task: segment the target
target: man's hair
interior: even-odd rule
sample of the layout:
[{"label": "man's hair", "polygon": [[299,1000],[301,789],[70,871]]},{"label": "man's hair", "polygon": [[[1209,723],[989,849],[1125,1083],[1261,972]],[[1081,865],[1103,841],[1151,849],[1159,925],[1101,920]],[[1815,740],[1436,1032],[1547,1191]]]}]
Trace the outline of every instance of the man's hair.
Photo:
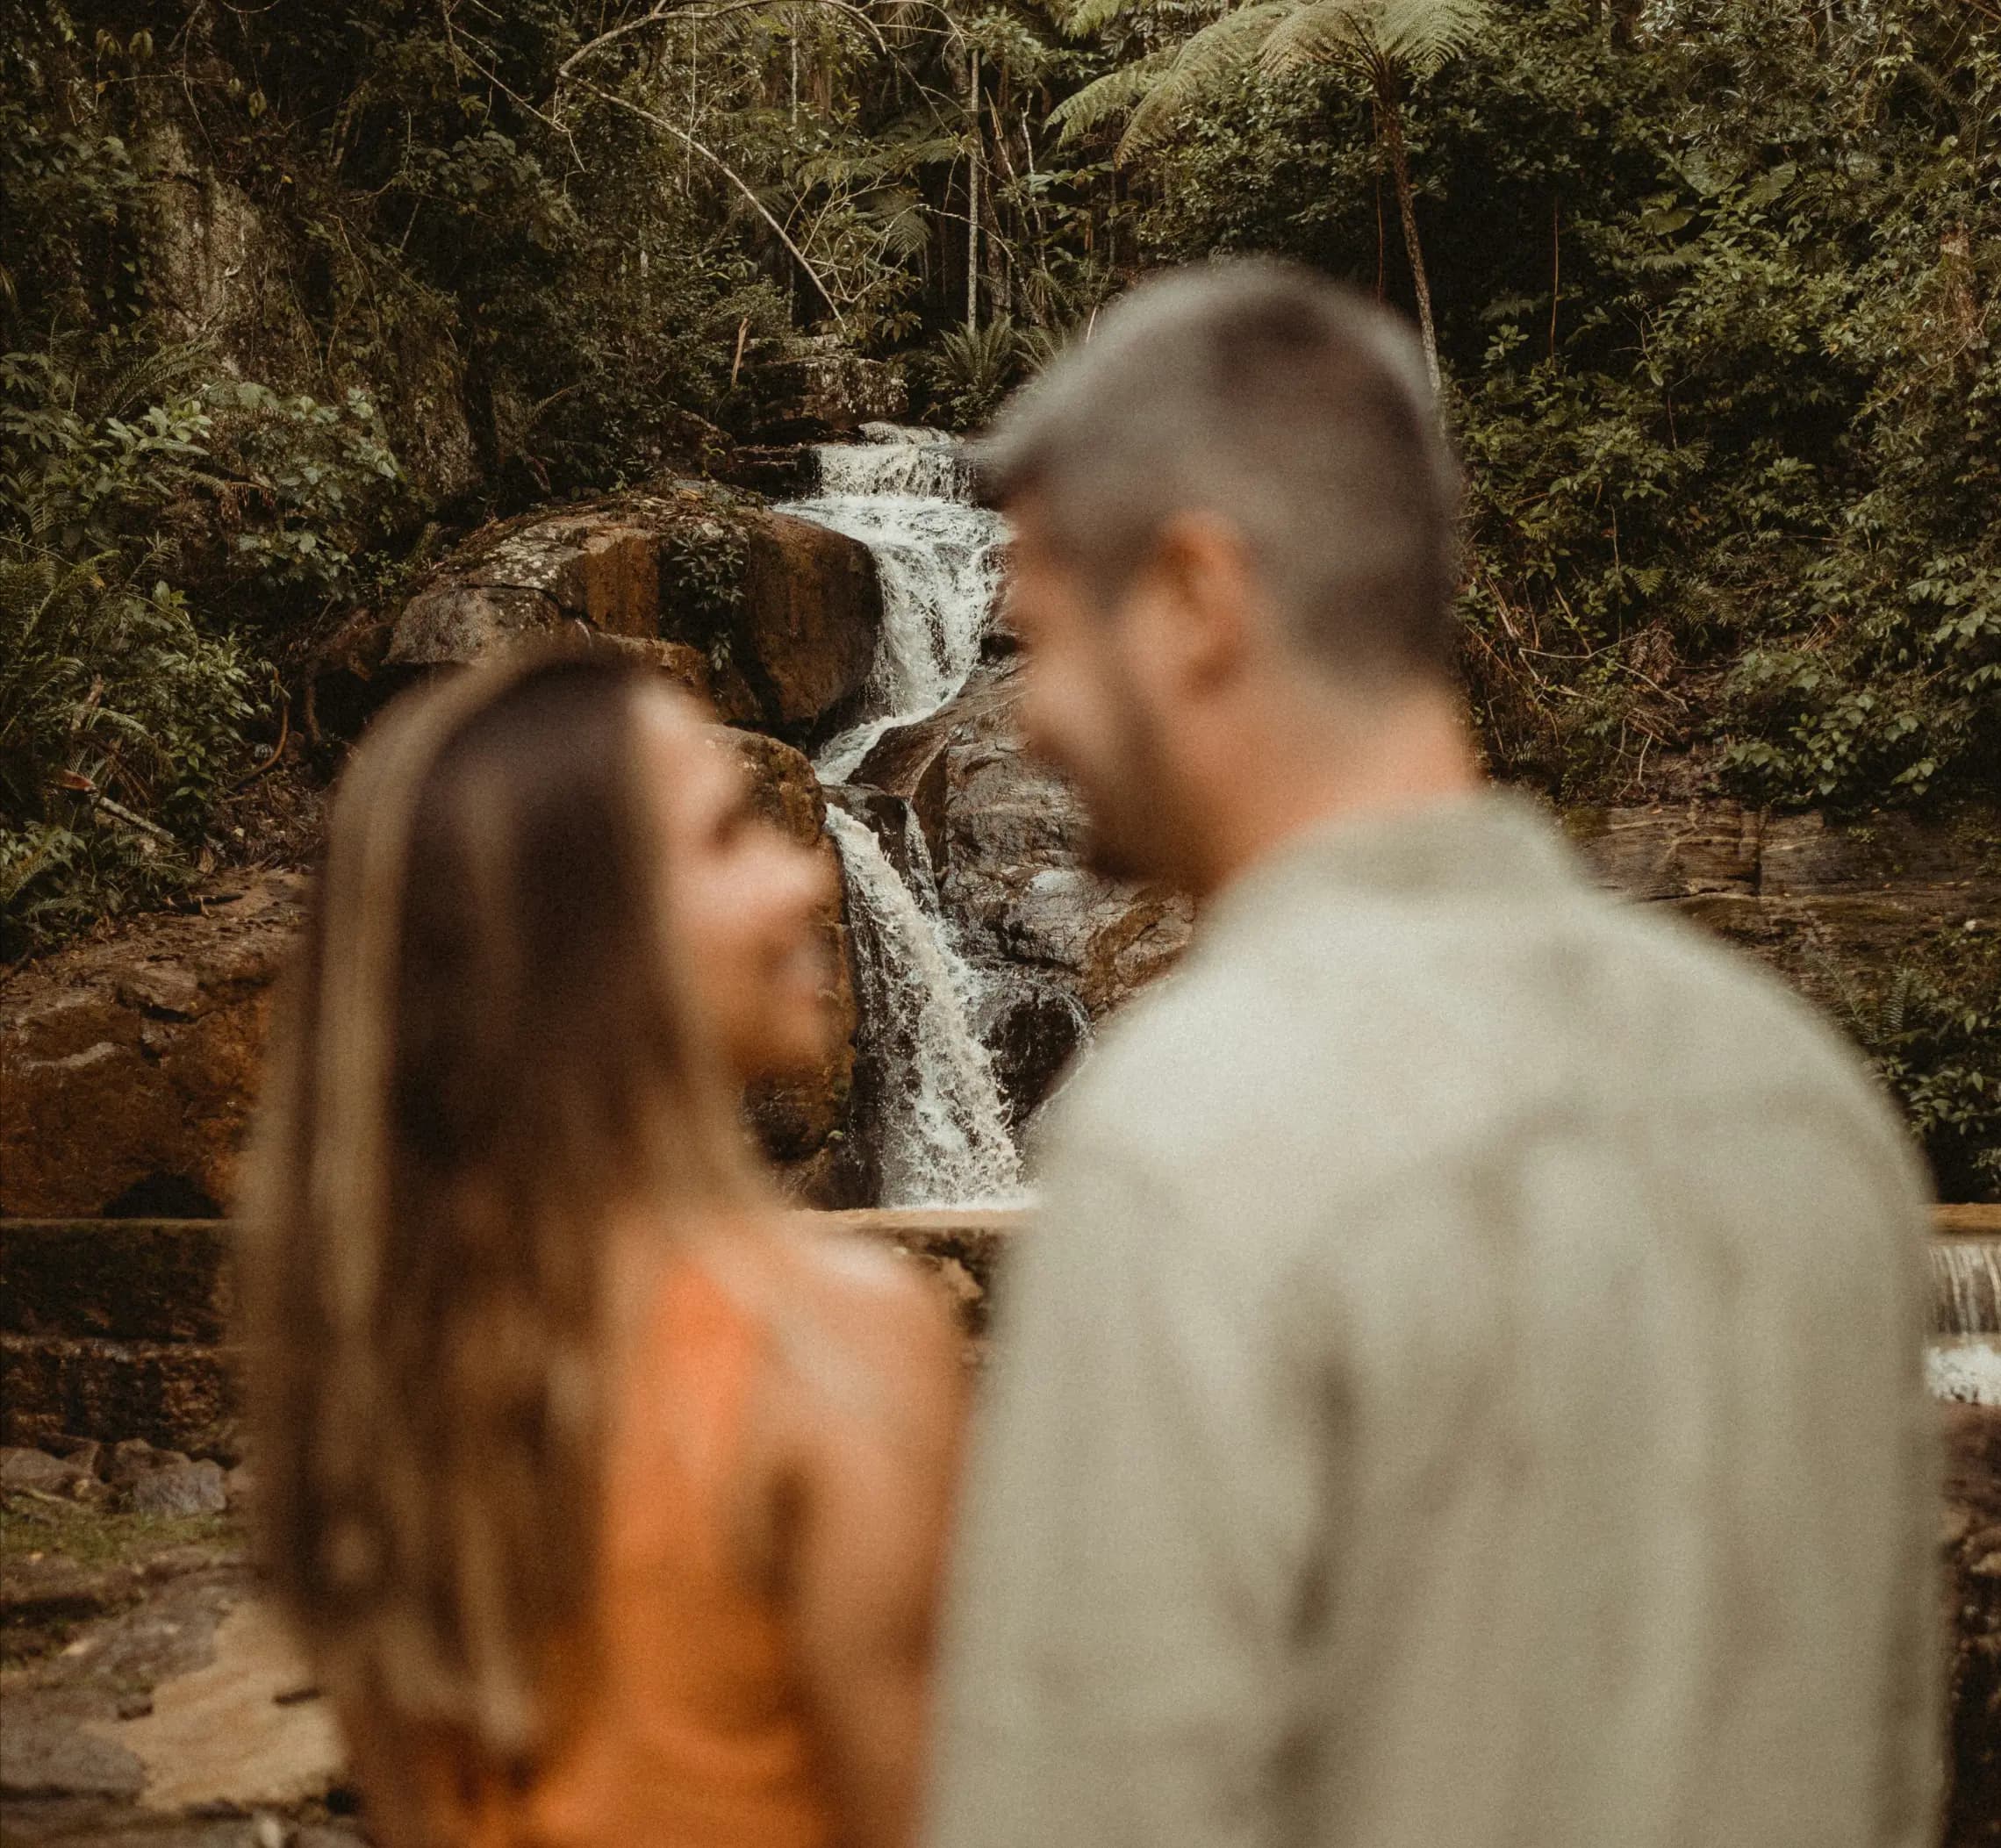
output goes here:
[{"label": "man's hair", "polygon": [[1146,560],[1164,524],[1178,512],[1205,512],[1226,520],[1241,536],[1259,579],[1297,643],[1344,677],[1379,683],[1412,675],[1445,678],[1452,673],[1460,475],[1416,342],[1401,319],[1356,293],[1296,267],[1240,260],[1181,270],[1137,287],[1006,408],[975,456],[983,496],[996,505],[1032,497],[1039,531],[1104,602],[1113,601]]}]

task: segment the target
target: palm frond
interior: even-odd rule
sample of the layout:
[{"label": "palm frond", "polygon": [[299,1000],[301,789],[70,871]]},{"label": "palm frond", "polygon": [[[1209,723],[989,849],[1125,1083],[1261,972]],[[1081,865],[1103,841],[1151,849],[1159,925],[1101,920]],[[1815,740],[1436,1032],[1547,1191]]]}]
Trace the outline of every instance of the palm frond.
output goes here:
[{"label": "palm frond", "polygon": [[1276,76],[1309,65],[1355,60],[1380,63],[1412,80],[1423,80],[1470,45],[1486,25],[1490,14],[1486,0],[1308,0],[1294,8],[1266,39],[1259,58],[1262,69]]},{"label": "palm frond", "polygon": [[1059,128],[1065,142],[1076,139],[1108,118],[1133,110],[1175,59],[1176,49],[1169,46],[1098,78],[1063,100],[1051,112],[1048,120]]},{"label": "palm frond", "polygon": [[1376,40],[1383,55],[1402,65],[1406,75],[1417,80],[1431,75],[1442,64],[1467,49],[1487,27],[1491,13],[1486,0],[1382,0]]},{"label": "palm frond", "polygon": [[1158,0],[1056,0],[1051,11],[1061,30],[1072,38],[1086,37],[1110,23],[1114,18],[1158,4]]},{"label": "palm frond", "polygon": [[1254,0],[1208,25],[1185,42],[1131,113],[1116,153],[1122,161],[1143,153],[1164,140],[1187,109],[1201,93],[1252,59],[1277,22],[1291,11],[1293,0]]}]

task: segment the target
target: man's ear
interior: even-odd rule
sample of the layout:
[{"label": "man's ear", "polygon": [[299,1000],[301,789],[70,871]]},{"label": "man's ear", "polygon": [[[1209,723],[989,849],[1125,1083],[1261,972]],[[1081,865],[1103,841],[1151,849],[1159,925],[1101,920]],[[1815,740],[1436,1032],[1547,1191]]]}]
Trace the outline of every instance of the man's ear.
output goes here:
[{"label": "man's ear", "polygon": [[1162,672],[1190,691],[1210,689],[1239,672],[1252,648],[1259,589],[1240,533],[1229,522],[1208,512],[1187,512],[1173,515],[1161,527],[1148,564],[1140,574],[1131,607],[1142,633],[1137,638]]}]

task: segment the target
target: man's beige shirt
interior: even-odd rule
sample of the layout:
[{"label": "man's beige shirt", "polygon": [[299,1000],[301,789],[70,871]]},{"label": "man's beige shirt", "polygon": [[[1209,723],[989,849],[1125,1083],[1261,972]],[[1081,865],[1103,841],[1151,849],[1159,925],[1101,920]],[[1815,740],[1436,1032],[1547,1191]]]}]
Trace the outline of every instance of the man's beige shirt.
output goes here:
[{"label": "man's beige shirt", "polygon": [[1940,1658],[1933,1408],[1923,1386],[1925,1199],[1901,1130],[1850,1053],[1773,979],[1683,927],[1599,894],[1532,808],[1487,794],[1394,820],[1328,827],[1241,879],[1212,907],[1187,962],[1114,1026],[1056,1106],[1039,1225],[1011,1260],[951,1602],[929,1848],[1189,1848],[1298,1843],[1371,1848],[1917,1848],[1933,1840]]}]

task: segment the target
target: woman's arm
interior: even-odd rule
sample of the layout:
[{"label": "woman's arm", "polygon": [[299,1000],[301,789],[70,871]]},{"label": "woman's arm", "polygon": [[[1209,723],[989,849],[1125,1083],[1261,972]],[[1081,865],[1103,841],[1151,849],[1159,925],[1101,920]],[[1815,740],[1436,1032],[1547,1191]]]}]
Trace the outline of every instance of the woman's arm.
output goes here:
[{"label": "woman's arm", "polygon": [[905,1262],[869,1250],[829,1254],[828,1286],[813,1322],[828,1333],[825,1354],[792,1372],[800,1403],[795,1411],[785,1569],[797,1655],[840,1814],[844,1848],[908,1848],[914,1838],[924,1771],[934,1631],[957,1470],[965,1395],[960,1339],[939,1293]]}]

